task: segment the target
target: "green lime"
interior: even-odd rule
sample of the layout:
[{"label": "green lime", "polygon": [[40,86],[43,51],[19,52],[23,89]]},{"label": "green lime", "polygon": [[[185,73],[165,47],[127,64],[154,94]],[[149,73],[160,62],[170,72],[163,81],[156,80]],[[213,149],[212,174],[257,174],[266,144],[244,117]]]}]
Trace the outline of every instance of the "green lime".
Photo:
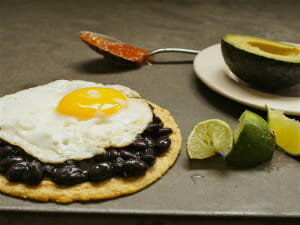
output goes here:
[{"label": "green lime", "polygon": [[236,131],[234,135],[234,145],[232,149],[227,154],[225,158],[228,163],[234,166],[243,167],[248,167],[257,165],[266,161],[272,157],[275,147],[275,141],[274,136],[271,132],[269,128],[268,124],[263,118],[256,114],[252,112],[246,110],[241,116],[239,120],[240,122]]},{"label": "green lime", "polygon": [[231,128],[229,124],[222,120],[216,119],[211,119],[204,121],[200,122],[194,126],[188,138],[187,145],[187,150],[188,156],[192,159],[202,159],[207,158],[215,154],[215,152],[220,151],[227,149],[231,149],[233,141],[233,136]]},{"label": "green lime", "polygon": [[270,128],[275,132],[275,136],[276,144],[289,154],[296,156],[300,156],[300,123],[297,121],[289,118],[285,116],[281,110],[276,110],[268,108],[268,120]]}]

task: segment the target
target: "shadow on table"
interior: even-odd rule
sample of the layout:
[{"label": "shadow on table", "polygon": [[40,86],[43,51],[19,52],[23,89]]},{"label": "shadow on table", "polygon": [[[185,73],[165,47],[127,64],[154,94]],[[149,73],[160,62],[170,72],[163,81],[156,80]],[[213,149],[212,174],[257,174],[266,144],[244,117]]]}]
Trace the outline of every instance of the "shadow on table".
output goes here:
[{"label": "shadow on table", "polygon": [[223,96],[215,92],[209,88],[196,77],[198,76],[193,76],[192,82],[194,87],[199,93],[199,95],[204,96],[207,102],[212,105],[218,110],[221,111],[226,114],[232,116],[237,119],[239,118],[242,113],[246,110],[249,110],[260,115],[265,118],[266,117],[266,113],[264,111],[253,108],[234,101]]},{"label": "shadow on table", "polygon": [[[113,61],[109,58],[103,57],[104,58],[100,58],[88,60],[78,63],[74,65],[75,69],[81,72],[100,75],[101,74],[110,74],[124,72],[132,70],[135,70],[140,68],[140,66],[148,66],[147,64],[137,65],[135,64],[117,63]],[[158,61],[150,63],[151,64],[164,64],[168,65],[177,64],[190,64],[194,61],[190,60],[176,60],[172,61]]]},{"label": "shadow on table", "polygon": [[131,70],[135,70],[139,68],[139,66],[133,65],[126,65],[113,63],[110,59],[104,58],[96,58],[98,59],[87,60],[82,62],[75,65],[74,64],[75,69],[81,72],[91,74],[97,75],[106,74],[110,74],[119,73]]},{"label": "shadow on table", "polygon": [[[251,170],[255,170],[266,171],[267,172],[273,168],[270,167],[273,167],[271,163],[271,160],[266,161],[266,162],[256,166],[243,168],[235,167],[228,165],[225,160],[223,155],[221,153],[217,153],[217,154],[211,157],[204,159],[199,160],[197,159],[190,160],[188,159],[185,164],[184,166],[189,170],[200,170],[198,171],[205,170],[210,170],[221,171],[226,174],[226,171],[236,171]],[[281,153],[276,153],[279,154]]]}]

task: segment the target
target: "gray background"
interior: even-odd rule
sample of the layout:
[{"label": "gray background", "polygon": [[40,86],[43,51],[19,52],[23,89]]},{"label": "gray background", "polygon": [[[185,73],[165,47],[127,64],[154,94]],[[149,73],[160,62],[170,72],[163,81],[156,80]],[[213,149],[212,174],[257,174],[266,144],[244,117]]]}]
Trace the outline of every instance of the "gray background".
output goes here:
[{"label": "gray background", "polygon": [[[75,1],[1,0],[0,24],[1,44],[0,52],[1,56],[0,66],[1,84],[0,96],[59,79],[78,79],[106,83],[113,83],[126,85],[138,91],[146,98],[170,110],[182,130],[183,144],[181,155],[173,168],[160,180],[137,194],[110,200],[60,205],[53,203],[38,203],[0,195],[0,220],[5,223],[38,224],[42,223],[51,224],[78,224],[84,222],[92,224],[124,223],[131,224],[195,224],[201,221],[205,224],[240,224],[241,222],[263,224],[279,224],[284,221],[299,222],[300,211],[299,198],[299,162],[279,152],[276,153],[272,161],[251,169],[243,170],[234,169],[227,166],[220,156],[200,161],[189,161],[185,152],[185,145],[188,134],[196,122],[211,118],[225,119],[235,127],[239,116],[245,109],[250,109],[265,117],[265,113],[231,101],[211,91],[195,77],[191,63],[171,64],[157,64],[134,69],[115,66],[85,46],[78,38],[78,31],[83,30],[90,30],[110,35],[132,45],[149,50],[164,47],[178,47],[196,49],[201,49],[220,42],[221,37],[228,33],[246,34],[284,41],[300,43],[299,28],[299,1],[195,1],[135,1],[131,0],[119,1]],[[161,61],[173,59],[193,60],[191,56],[168,55],[162,56]]]}]

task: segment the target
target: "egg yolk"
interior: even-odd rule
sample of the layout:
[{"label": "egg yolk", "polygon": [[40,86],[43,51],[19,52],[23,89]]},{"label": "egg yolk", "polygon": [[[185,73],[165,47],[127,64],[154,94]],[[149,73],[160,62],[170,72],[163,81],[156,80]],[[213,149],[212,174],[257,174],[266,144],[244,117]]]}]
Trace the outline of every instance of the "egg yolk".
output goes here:
[{"label": "egg yolk", "polygon": [[119,91],[114,89],[98,87],[93,87],[89,88],[85,88],[76,90],[64,96],[59,103],[57,107],[58,112],[79,118],[81,120],[86,120],[94,117],[98,114],[107,116],[112,115],[120,110],[126,106],[127,98]]}]

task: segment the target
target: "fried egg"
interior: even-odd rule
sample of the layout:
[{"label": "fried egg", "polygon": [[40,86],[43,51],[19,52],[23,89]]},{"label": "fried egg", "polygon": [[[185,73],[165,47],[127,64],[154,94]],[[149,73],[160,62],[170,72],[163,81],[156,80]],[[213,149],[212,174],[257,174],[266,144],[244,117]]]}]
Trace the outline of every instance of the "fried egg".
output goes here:
[{"label": "fried egg", "polygon": [[93,82],[74,80],[75,81],[62,80],[58,80],[48,84],[20,91],[14,94],[3,96],[0,100],[0,138],[14,145],[21,147],[26,152],[43,162],[50,163],[60,163],[70,159],[80,160],[92,157],[97,154],[103,153],[107,147],[123,147],[133,143],[137,135],[143,132],[147,126],[152,120],[152,111],[146,100],[141,97],[137,92],[127,87],[119,85],[105,85]]}]

